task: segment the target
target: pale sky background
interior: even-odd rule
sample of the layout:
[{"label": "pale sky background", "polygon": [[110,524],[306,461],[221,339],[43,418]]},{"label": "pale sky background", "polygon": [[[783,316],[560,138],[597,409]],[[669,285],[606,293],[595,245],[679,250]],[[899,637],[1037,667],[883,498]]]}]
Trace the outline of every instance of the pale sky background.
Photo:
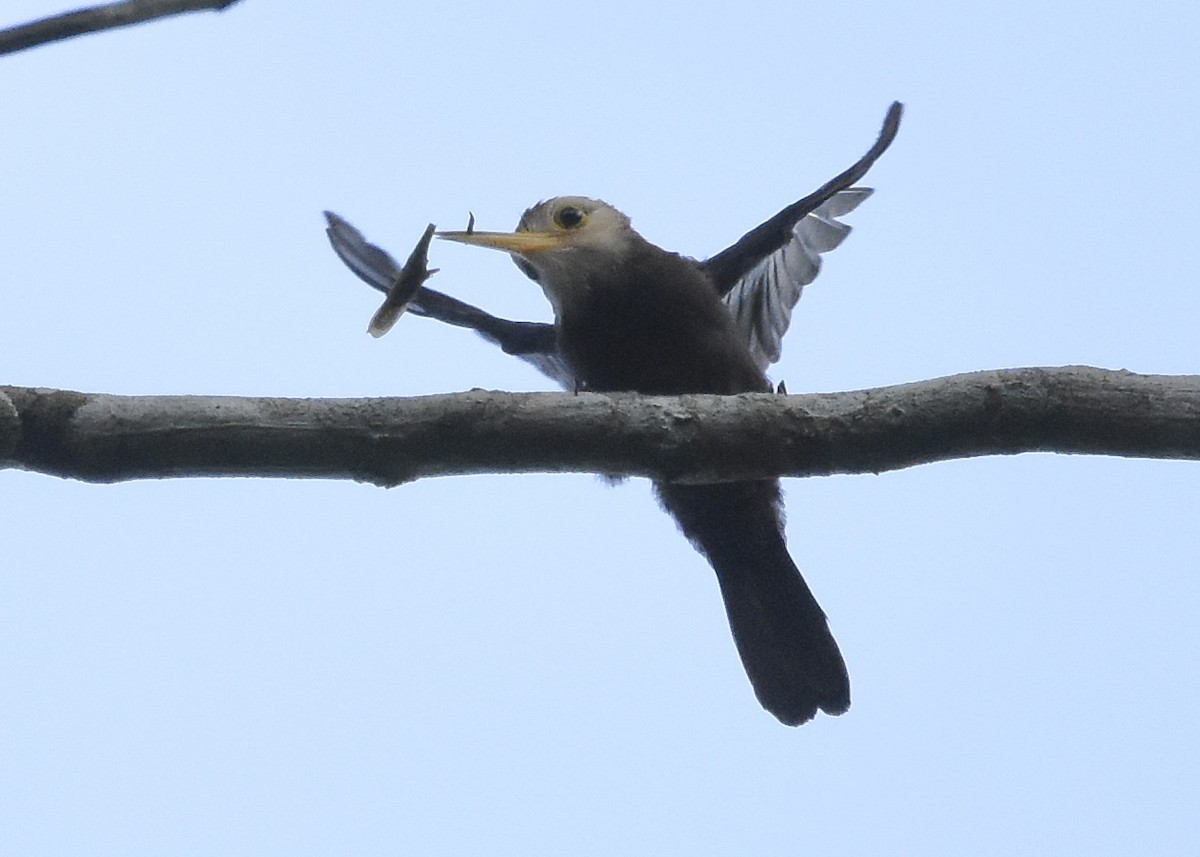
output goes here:
[{"label": "pale sky background", "polygon": [[[389,491],[345,482],[185,480],[94,486],[6,470],[0,476],[0,850],[12,855],[625,854],[1066,855],[1194,854],[1200,838],[1200,468],[1193,463],[1030,455],[947,463],[873,477],[787,480],[790,547],[827,612],[851,670],[851,712],[790,730],[759,709],[733,649],[713,575],[638,482],[610,489],[589,475],[432,479]],[[550,382],[467,333],[408,315],[380,342],[363,332],[378,301],[328,250],[320,210],[332,207],[403,258],[427,222],[509,229],[529,203],[564,192],[600,196],[626,211],[651,241],[705,257],[853,162],[872,142],[890,100],[908,105],[899,140],[868,177],[878,193],[850,218],[856,230],[804,296],[774,375],[794,392],[856,389],[981,369],[1078,363],[1156,373],[1199,372],[1200,7],[1193,3],[348,3],[245,1],[227,12],[172,19],[0,58],[1,382],[106,392],[332,396],[412,395],[469,389],[548,390]],[[500,254],[437,244],[433,286],[513,318],[548,319],[542,293]],[[0,25],[63,10],[44,0],[7,0]]]}]

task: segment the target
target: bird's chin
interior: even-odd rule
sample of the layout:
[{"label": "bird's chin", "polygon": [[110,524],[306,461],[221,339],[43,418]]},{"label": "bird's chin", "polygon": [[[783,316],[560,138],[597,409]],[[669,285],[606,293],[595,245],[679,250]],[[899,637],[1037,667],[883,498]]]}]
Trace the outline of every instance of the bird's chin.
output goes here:
[{"label": "bird's chin", "polygon": [[512,254],[511,257],[516,266],[528,277],[535,282],[540,282],[541,278],[536,268],[528,260],[517,254]]}]

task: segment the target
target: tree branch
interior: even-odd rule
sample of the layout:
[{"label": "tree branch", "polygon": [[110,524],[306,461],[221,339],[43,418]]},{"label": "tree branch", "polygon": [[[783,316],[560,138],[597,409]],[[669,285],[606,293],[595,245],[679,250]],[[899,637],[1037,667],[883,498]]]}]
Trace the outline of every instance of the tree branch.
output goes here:
[{"label": "tree branch", "polygon": [[102,6],[90,7],[37,20],[5,29],[0,31],[0,56],[40,45],[81,35],[128,26],[167,16],[207,10],[221,11],[239,0],[127,0]]},{"label": "tree branch", "polygon": [[388,486],[429,476],[513,472],[592,472],[681,481],[716,481],[780,475],[803,476],[887,471],[947,459],[1034,451],[1200,460],[1200,376],[1154,376],[1081,367],[987,371],[877,389],[833,394],[648,397],[633,395],[470,392],[413,398],[299,399],[190,396],[120,396],[0,386],[0,438],[0,465],[93,482],[187,476],[256,476],[353,479]]}]

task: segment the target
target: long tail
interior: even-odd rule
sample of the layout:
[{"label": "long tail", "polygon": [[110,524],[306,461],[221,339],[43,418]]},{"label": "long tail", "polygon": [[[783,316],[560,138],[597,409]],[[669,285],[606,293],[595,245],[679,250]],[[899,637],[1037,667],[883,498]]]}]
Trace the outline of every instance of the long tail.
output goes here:
[{"label": "long tail", "polygon": [[846,668],[825,616],[788,553],[782,529],[779,483],[766,481],[687,486],[672,484],[655,485],[664,508],[675,518],[684,533],[715,569],[738,652],[761,705],[786,725],[799,725],[811,719],[818,709],[833,715],[844,713],[850,705],[849,681]]}]

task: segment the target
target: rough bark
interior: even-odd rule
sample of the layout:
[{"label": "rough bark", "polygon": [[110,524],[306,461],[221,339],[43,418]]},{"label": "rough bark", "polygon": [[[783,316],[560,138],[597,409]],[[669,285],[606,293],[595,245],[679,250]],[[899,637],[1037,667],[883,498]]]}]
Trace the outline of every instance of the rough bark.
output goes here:
[{"label": "rough bark", "polygon": [[0,386],[0,462],[0,466],[95,482],[189,476],[242,476],[351,479],[389,486],[429,476],[521,472],[591,472],[687,482],[888,471],[946,459],[1038,451],[1169,459],[1200,459],[1200,376],[1153,376],[1083,367],[985,371],[877,389],[828,394],[653,397],[591,394],[470,392],[413,398],[299,399],[198,396],[122,396]]}]

